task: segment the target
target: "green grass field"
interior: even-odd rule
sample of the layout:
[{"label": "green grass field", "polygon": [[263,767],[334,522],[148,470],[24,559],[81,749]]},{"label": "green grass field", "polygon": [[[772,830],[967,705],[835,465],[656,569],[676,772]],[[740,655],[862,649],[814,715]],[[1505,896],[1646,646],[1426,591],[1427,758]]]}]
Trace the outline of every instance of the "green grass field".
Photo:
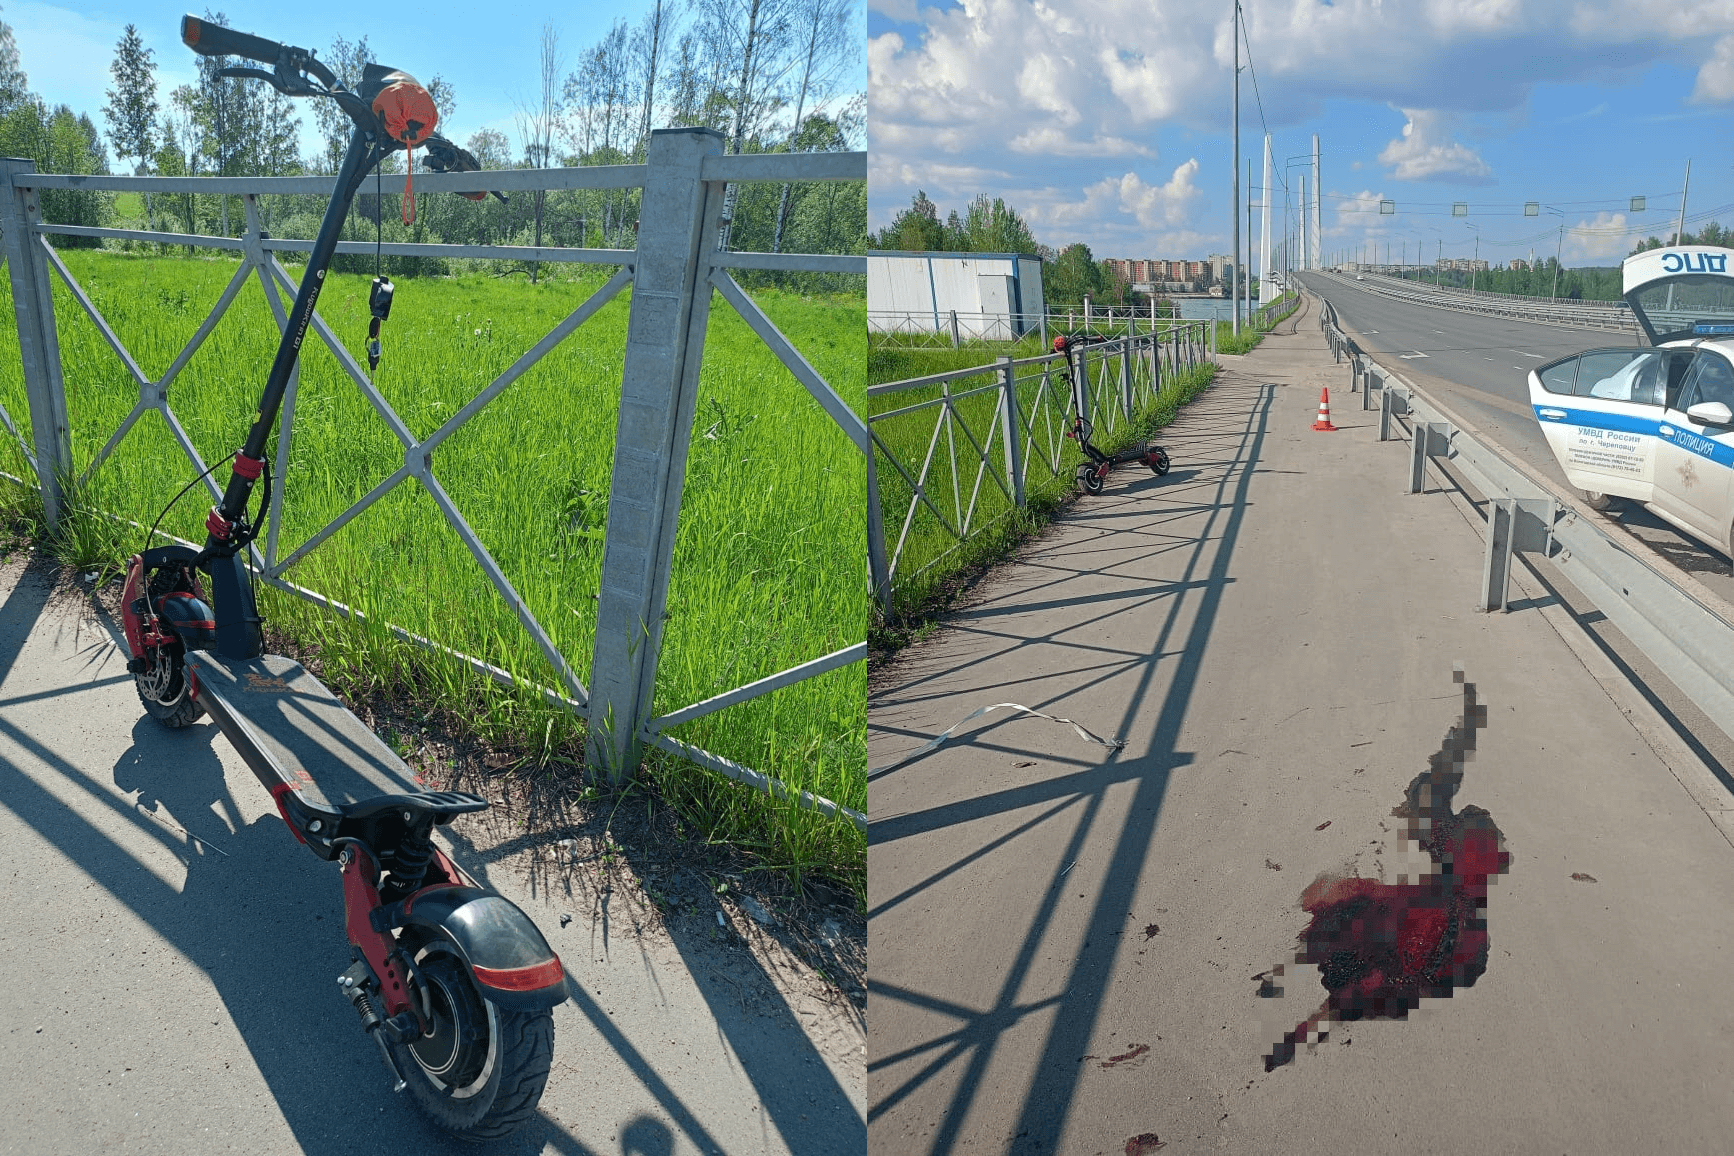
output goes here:
[{"label": "green grass field", "polygon": [[[1038,368],[1019,370],[1018,403],[1039,444],[1059,445],[1059,469],[1037,449],[1026,460],[1026,508],[1018,509],[994,478],[1005,479],[1003,440],[994,422],[999,392],[993,388],[953,402],[958,421],[935,438],[938,406],[879,420],[874,431],[916,477],[931,445],[935,448],[924,488],[955,526],[969,516],[969,537],[960,542],[925,505],[917,506],[897,566],[893,597],[894,614],[905,620],[926,616],[958,574],[1003,557],[1012,546],[1046,521],[1074,484],[1074,469],[1085,457],[1062,433],[1068,390],[1059,372],[1051,372],[1044,391]],[[990,364],[1000,356],[1030,357],[1039,352],[1028,339],[1018,343],[971,343],[955,350],[868,350],[869,384],[878,384]],[[1132,423],[1109,428],[1107,418],[1098,419],[1095,444],[1111,452],[1136,438],[1148,438],[1172,420],[1176,410],[1209,384],[1215,369],[1208,364],[1173,372],[1164,360],[1160,391],[1135,413]],[[877,468],[888,555],[896,551],[914,491],[880,452]],[[880,415],[940,396],[942,386],[934,385],[869,398],[869,414]],[[953,395],[997,383],[997,372],[990,371],[945,383]],[[975,442],[987,450],[988,468],[983,472]],[[953,446],[958,466],[951,467]]]},{"label": "green grass field", "polygon": [[[655,700],[660,714],[862,640],[867,624],[861,592],[864,464],[842,432],[718,295],[712,306]],[[391,622],[498,665],[533,684],[557,686],[547,663],[424,490],[411,480],[389,494],[283,576],[372,615],[374,625],[352,625],[293,597],[263,590],[266,616],[320,654],[328,680],[350,694],[389,689],[463,716],[480,736],[536,755],[572,757],[582,737],[569,716],[392,639],[379,623]],[[434,473],[581,679],[588,681],[630,291],[619,296],[436,451]],[[531,285],[485,277],[399,281],[377,386],[416,436],[427,436],[541,337],[613,271],[603,269],[580,280]],[[672,735],[857,809],[865,809],[865,667],[860,663],[695,721]],[[402,464],[401,445],[311,331],[305,347],[279,557],[285,556]],[[160,376],[206,315],[237,266],[231,260],[67,251],[64,259],[149,377]],[[706,835],[754,848],[771,867],[822,872],[864,885],[865,839],[849,822],[822,818],[676,761],[654,757],[650,773]],[[170,405],[207,463],[229,454],[244,436],[275,347],[276,329],[254,279],[170,389]],[[56,277],[56,311],[76,464],[81,471],[138,399],[136,384]],[[148,413],[91,480],[85,503],[148,524],[194,472],[163,421]],[[861,298],[811,299],[765,291],[759,305],[848,402],[863,403],[865,320]],[[368,277],[333,275],[319,310],[358,358],[366,341]],[[116,563],[138,548],[142,534],[84,517],[75,521],[82,564]],[[15,327],[0,327],[0,400],[29,433]],[[163,523],[178,536],[200,541],[208,497],[193,491]],[[24,460],[7,438],[0,468],[23,475]]]}]

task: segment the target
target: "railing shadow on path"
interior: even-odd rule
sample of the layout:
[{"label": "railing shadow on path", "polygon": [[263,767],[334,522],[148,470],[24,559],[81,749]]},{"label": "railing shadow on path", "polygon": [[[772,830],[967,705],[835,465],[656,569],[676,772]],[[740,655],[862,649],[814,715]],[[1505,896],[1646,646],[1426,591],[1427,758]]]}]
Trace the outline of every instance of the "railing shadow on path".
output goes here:
[{"label": "railing shadow on path", "polygon": [[[98,628],[76,641],[85,680],[57,689],[0,698],[0,738],[66,781],[78,797],[70,803],[9,759],[0,758],[0,796],[6,809],[209,979],[299,1147],[309,1152],[351,1147],[374,1152],[471,1152],[476,1149],[437,1130],[407,1100],[392,1095],[382,1067],[332,983],[347,955],[336,878],[294,842],[273,812],[247,823],[231,794],[215,744],[221,735],[208,721],[172,732],[141,715],[132,730],[132,743],[112,766],[112,789],[16,719],[16,706],[63,696],[66,717],[77,717],[80,696],[125,680],[119,628],[101,613]],[[858,1152],[865,1140],[839,1146],[802,1136],[802,1115],[860,1118],[787,1009],[777,1024],[748,1025],[727,1010],[718,983],[694,974],[695,983],[716,1015],[716,1032],[729,1043],[793,1153]],[[569,970],[573,1001],[586,1019],[690,1144],[708,1153],[726,1148]],[[14,669],[31,635],[42,631],[55,594],[47,575],[27,568],[0,606],[0,686]],[[519,1131],[489,1146],[495,1153],[600,1156],[543,1110]],[[178,891],[90,816],[125,822],[179,860],[187,872]],[[663,1156],[674,1151],[675,1135],[663,1121],[643,1113],[620,1121],[620,1156]],[[485,883],[493,855],[454,839],[454,859]],[[798,1065],[803,1084],[790,1080],[791,1064]],[[782,1055],[765,1046],[774,1036]]]},{"label": "railing shadow on path", "polygon": [[[916,812],[870,819],[869,849],[1020,809],[1040,809],[1034,816],[984,847],[976,848],[871,910],[869,919],[883,914],[1053,818],[1081,808],[1017,952],[1009,959],[991,1007],[980,1010],[868,978],[876,1002],[895,1001],[955,1020],[959,1026],[894,1054],[870,1054],[869,1075],[927,1057],[920,1068],[892,1086],[873,1086],[869,1121],[880,1119],[948,1067],[965,1061],[943,1116],[933,1123],[929,1153],[952,1152],[1003,1036],[1033,1014],[1051,1009],[1050,1027],[1016,1123],[1006,1129],[1024,1152],[1056,1151],[1081,1077],[1077,1057],[1088,1052],[1109,984],[1117,943],[1149,843],[1154,836],[1172,771],[1192,763],[1192,754],[1176,748],[1229,576],[1230,564],[1248,505],[1248,492],[1268,431],[1276,387],[1264,383],[1244,412],[1233,457],[1225,466],[1202,530],[1190,538],[1191,553],[1179,580],[1148,598],[1169,603],[1167,612],[1144,655],[1123,659],[1115,675],[1137,672],[1137,680],[1115,733],[1129,738],[1142,755],[1078,767],[1070,774]],[[1059,879],[1091,840],[1111,839],[1110,857],[1083,934],[1084,942],[1058,995],[1019,1002],[1064,890]],[[1110,789],[1124,782],[1136,787],[1119,832],[1096,832]],[[1134,731],[1148,715],[1160,665],[1173,671],[1143,739]],[[958,740],[981,746],[995,727],[989,724]],[[1015,645],[1069,645],[1062,636],[1012,641]],[[1098,680],[1066,690],[1065,699],[1084,693]],[[960,630],[987,616],[961,615]],[[1199,406],[1208,428],[1214,406]],[[1056,702],[1042,702],[1035,709],[1056,709]]]}]

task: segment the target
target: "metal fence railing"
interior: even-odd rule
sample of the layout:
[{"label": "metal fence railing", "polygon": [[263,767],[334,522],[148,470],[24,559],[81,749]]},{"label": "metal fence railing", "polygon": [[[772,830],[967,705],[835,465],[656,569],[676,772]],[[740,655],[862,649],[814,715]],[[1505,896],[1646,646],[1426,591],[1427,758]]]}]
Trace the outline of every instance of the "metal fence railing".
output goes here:
[{"label": "metal fence railing", "polygon": [[1407,467],[1409,493],[1422,492],[1428,460],[1448,462],[1490,505],[1478,606],[1486,611],[1505,609],[1513,554],[1532,554],[1550,562],[1643,652],[1655,667],[1728,735],[1734,738],[1734,614],[1693,595],[1603,529],[1599,519],[1578,507],[1573,496],[1476,439],[1460,420],[1420,389],[1365,353],[1342,330],[1328,302],[1321,307],[1319,325],[1338,361],[1349,356],[1353,374],[1351,388],[1361,388],[1364,408],[1371,408],[1371,390],[1380,390],[1380,441],[1402,436],[1406,416],[1411,450]]},{"label": "metal fence railing", "polygon": [[[618,272],[431,434],[417,438],[324,320],[315,314],[311,325],[402,448],[402,465],[334,520],[282,556],[279,549],[299,371],[285,394],[273,467],[276,479],[263,551],[251,548],[258,580],[346,616],[358,611],[284,576],[346,524],[412,479],[429,496],[547,662],[555,686],[529,687],[587,721],[587,762],[618,781],[634,772],[647,745],[661,748],[728,777],[864,828],[865,815],[667,734],[679,725],[866,658],[865,640],[672,711],[653,702],[712,290],[720,294],[811,395],[872,466],[868,427],[730,276],[733,269],[866,273],[865,256],[725,251],[717,246],[725,189],[730,182],[862,181],[866,176],[866,153],[722,155],[722,137],[710,129],[655,131],[644,164],[417,176],[418,190],[440,192],[553,189],[643,189],[636,249],[387,243],[377,248],[392,256],[511,258],[620,266]],[[0,159],[0,223],[9,267],[33,437],[26,441],[2,406],[0,416],[29,461],[51,524],[61,515],[69,482],[89,479],[147,413],[158,413],[197,472],[207,467],[170,405],[170,387],[245,285],[256,275],[280,329],[288,323],[279,291],[297,288],[275,253],[311,249],[311,242],[270,238],[261,230],[256,197],[270,193],[330,194],[331,178],[73,176],[37,173],[29,160]],[[585,685],[439,482],[433,451],[627,287],[632,286],[589,685]],[[53,234],[153,241],[239,252],[241,263],[203,324],[161,377],[148,376],[46,238]],[[138,387],[138,401],[81,474],[75,469],[49,270],[64,282]],[[142,192],[240,195],[247,209],[247,231],[239,238],[60,225],[41,220],[39,191],[68,188]],[[389,623],[404,641],[441,652],[499,683],[518,685],[521,679],[495,665]],[[339,253],[373,253],[374,243],[344,242]]]},{"label": "metal fence railing", "polygon": [[894,589],[939,565],[974,538],[1027,504],[1032,488],[1068,480],[1082,456],[1066,439],[1070,414],[1080,408],[1103,444],[1114,442],[1174,376],[1215,360],[1213,322],[1162,320],[1157,328],[1074,346],[1069,352],[1018,359],[1007,356],[977,367],[870,386],[868,428],[874,450],[868,475],[870,577],[878,603],[889,613]]}]

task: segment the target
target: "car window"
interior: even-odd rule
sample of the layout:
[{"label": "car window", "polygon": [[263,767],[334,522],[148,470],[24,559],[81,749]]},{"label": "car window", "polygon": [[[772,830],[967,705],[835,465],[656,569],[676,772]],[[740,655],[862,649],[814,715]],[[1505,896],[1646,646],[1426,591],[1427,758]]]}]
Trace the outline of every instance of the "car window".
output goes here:
[{"label": "car window", "polygon": [[1590,352],[1580,356],[1575,391],[1576,395],[1609,400],[1656,404],[1662,403],[1666,380],[1663,355],[1656,350],[1631,349]]},{"label": "car window", "polygon": [[1682,388],[1697,357],[1696,350],[1684,349],[1680,350],[1670,350],[1665,353],[1667,360],[1667,380],[1665,388],[1665,404],[1670,408],[1678,408]]},{"label": "car window", "polygon": [[1699,357],[1687,388],[1684,409],[1704,402],[1720,402],[1734,409],[1734,367],[1724,357],[1706,352]]},{"label": "car window", "polygon": [[1552,393],[1571,395],[1574,391],[1580,355],[1575,355],[1542,367],[1537,372],[1543,388]]}]

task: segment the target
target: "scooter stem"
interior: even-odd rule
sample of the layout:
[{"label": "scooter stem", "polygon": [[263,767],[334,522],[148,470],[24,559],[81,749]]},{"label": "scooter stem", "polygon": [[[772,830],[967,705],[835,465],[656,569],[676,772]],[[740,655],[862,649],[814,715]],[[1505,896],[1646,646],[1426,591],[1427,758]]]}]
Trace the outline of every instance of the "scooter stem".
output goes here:
[{"label": "scooter stem", "polygon": [[[357,126],[347,147],[323,221],[305,270],[256,415],[241,452],[248,459],[261,460],[319,296],[358,183],[386,152],[376,147],[376,132]],[[211,558],[209,566],[212,577],[218,653],[228,659],[252,658],[264,653],[258,617],[241,549]],[[239,463],[229,478],[218,510],[222,519],[232,525],[246,510],[257,475],[245,476]],[[206,538],[207,549],[224,545],[213,533]]]}]

